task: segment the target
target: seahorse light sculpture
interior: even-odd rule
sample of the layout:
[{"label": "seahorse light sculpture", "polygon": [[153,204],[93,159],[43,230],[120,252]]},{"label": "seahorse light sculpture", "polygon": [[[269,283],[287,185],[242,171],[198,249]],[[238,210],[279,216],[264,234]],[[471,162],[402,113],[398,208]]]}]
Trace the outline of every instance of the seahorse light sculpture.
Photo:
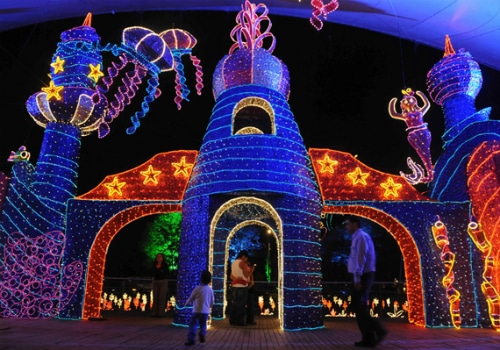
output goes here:
[{"label": "seahorse light sculpture", "polygon": [[[388,110],[389,114],[392,118],[405,121],[407,127],[406,131],[408,131],[407,140],[415,150],[424,164],[425,170],[408,156],[407,160],[408,165],[412,171],[412,174],[407,174],[400,172],[401,176],[405,177],[410,184],[427,183],[432,181],[434,172],[430,152],[431,134],[427,127],[427,123],[423,122],[423,117],[430,107],[430,103],[424,94],[419,91],[414,92],[410,88],[402,90],[403,96],[400,104],[401,108],[401,112],[396,111],[396,104],[397,98],[390,99]],[[422,107],[418,106],[418,102],[415,95],[419,96],[425,104]]]}]

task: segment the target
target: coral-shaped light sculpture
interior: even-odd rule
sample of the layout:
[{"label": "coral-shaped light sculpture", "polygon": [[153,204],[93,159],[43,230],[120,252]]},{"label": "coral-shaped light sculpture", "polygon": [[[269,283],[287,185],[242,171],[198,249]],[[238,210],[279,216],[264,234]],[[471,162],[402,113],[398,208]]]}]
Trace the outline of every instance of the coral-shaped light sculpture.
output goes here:
[{"label": "coral-shaped light sculpture", "polygon": [[268,15],[268,8],[262,4],[255,5],[246,0],[236,18],[237,24],[231,32],[231,37],[234,43],[229,50],[229,54],[222,59],[215,68],[213,80],[213,92],[216,99],[223,92],[231,88],[247,84],[260,85],[278,91],[288,98],[290,91],[289,74],[287,66],[272,54],[276,44],[275,37],[270,31],[272,25]]}]

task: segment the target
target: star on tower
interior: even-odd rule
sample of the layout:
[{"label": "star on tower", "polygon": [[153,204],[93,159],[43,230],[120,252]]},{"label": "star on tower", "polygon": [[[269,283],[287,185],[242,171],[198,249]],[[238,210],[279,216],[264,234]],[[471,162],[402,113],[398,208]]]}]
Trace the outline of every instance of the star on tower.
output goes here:
[{"label": "star on tower", "polygon": [[91,64],[89,64],[90,72],[88,75],[88,77],[92,79],[96,82],[98,81],[100,77],[104,76],[104,73],[101,72],[101,66],[102,65],[98,64],[95,66]]},{"label": "star on tower", "polygon": [[58,55],[56,58],[56,59],[57,60],[49,65],[54,69],[53,73],[56,74],[60,72],[64,72],[64,66],[65,60],[61,59]]},{"label": "star on tower", "polygon": [[59,93],[65,88],[62,86],[55,86],[53,81],[51,79],[49,86],[47,87],[42,87],[41,90],[46,93],[47,93],[47,100],[54,98],[57,100],[61,100],[62,98],[61,94]]}]

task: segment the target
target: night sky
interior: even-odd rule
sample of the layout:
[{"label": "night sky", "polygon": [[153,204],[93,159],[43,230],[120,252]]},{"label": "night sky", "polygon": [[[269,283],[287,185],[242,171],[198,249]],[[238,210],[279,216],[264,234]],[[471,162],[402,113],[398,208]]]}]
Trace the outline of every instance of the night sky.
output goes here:
[{"label": "night sky", "polygon": [[[336,149],[354,154],[364,163],[379,170],[397,174],[402,170],[406,171],[406,156],[417,157],[406,140],[405,123],[391,119],[387,112],[388,101],[393,97],[401,98],[401,89],[408,87],[426,92],[425,78],[428,71],[442,56],[442,51],[397,38],[351,27],[326,23],[322,31],[317,31],[305,20],[271,15],[272,31],[278,41],[274,54],[287,64],[291,77],[291,93],[289,102],[307,147]],[[212,73],[217,63],[228,51],[232,43],[229,34],[235,23],[235,12],[142,12],[122,14],[94,16],[92,24],[101,37],[101,43],[121,43],[121,30],[129,26],[142,25],[157,32],[175,27],[190,31],[199,41],[193,52],[202,62],[205,86],[202,96],[191,93],[189,102],[184,102],[182,110],[178,111],[173,101],[174,95],[174,72],[163,73],[160,79],[162,94],[159,99],[151,104],[151,109],[134,135],[126,135],[125,130],[130,124],[130,116],[137,110],[131,105],[111,125],[111,134],[99,140],[96,133],[83,138],[80,163],[79,194],[85,193],[100,183],[106,175],[123,171],[141,164],[159,152],[182,149],[199,149],[214,103],[211,87]],[[0,33],[0,101],[2,125],[0,129],[0,170],[10,175],[11,164],[6,161],[11,150],[17,150],[20,145],[26,145],[31,153],[31,162],[36,162],[44,131],[31,120],[24,105],[27,98],[49,82],[49,66],[61,32],[82,24],[84,17],[40,24]],[[500,91],[500,73],[482,66],[484,79],[483,88],[476,102],[477,109],[493,106],[492,119],[498,119],[500,103],[496,97],[496,91]],[[425,118],[433,135],[432,153],[434,162],[440,153],[443,119],[440,107],[433,104]],[[187,85],[194,91],[195,77],[190,61],[185,57]],[[117,59],[108,54],[106,62]]]}]

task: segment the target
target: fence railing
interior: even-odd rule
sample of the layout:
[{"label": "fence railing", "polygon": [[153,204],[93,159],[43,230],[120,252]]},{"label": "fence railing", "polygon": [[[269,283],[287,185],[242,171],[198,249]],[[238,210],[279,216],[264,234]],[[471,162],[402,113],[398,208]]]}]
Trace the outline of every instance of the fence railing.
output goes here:
[{"label": "fence railing", "polygon": [[[105,277],[101,302],[101,310],[107,311],[140,313],[149,312],[152,302],[152,279],[140,277]],[[404,282],[375,282],[370,294],[371,313],[373,317],[390,318],[407,318],[408,303],[407,301],[406,286]],[[324,317],[354,317],[350,305],[352,284],[348,282],[324,282],[322,290]],[[278,301],[278,281],[256,281],[254,295],[255,312],[264,315],[274,316]],[[170,314],[175,309],[176,279],[168,279],[168,292],[166,310]]]}]

